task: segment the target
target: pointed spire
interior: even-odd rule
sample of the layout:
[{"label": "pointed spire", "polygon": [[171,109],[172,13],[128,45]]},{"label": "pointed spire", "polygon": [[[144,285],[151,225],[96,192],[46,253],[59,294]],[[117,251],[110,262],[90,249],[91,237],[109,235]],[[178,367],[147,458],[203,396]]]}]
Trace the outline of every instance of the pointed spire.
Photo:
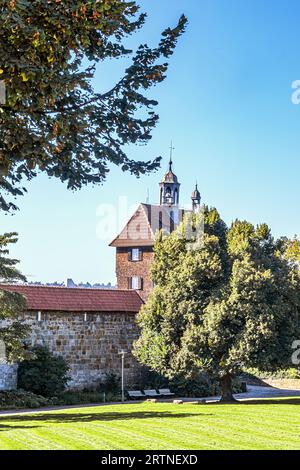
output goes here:
[{"label": "pointed spire", "polygon": [[192,193],[191,200],[192,198],[192,208],[195,213],[199,211],[201,202],[201,195],[198,189],[198,183],[196,180],[195,188],[193,192]]},{"label": "pointed spire", "polygon": [[169,171],[172,172],[172,168],[173,162],[172,160],[173,156],[173,150],[175,150],[175,148],[173,146],[173,141],[171,141],[170,154],[169,167]]},{"label": "pointed spire", "polygon": [[166,205],[170,207],[179,205],[179,198],[180,184],[177,177],[173,172],[173,150],[175,150],[173,146],[173,141],[171,141],[170,151],[169,168],[168,172],[164,176],[160,184],[160,205]]},{"label": "pointed spire", "polygon": [[196,199],[200,197],[201,196],[199,191],[198,188],[198,183],[196,180],[195,189],[192,194],[192,199]]}]

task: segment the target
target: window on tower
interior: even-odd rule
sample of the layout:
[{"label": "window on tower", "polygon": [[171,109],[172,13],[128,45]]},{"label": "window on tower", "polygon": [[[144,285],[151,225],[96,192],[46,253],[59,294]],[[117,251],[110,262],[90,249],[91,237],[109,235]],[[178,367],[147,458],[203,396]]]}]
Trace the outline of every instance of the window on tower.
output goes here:
[{"label": "window on tower", "polygon": [[141,249],[139,248],[132,248],[134,249],[130,249],[128,253],[128,257],[129,261],[137,262],[138,261],[142,261],[142,258],[143,254]]},{"label": "window on tower", "polygon": [[138,290],[139,288],[139,277],[135,276],[131,278],[131,288],[134,290]]},{"label": "window on tower", "polygon": [[178,189],[176,188],[174,193],[175,205],[178,205],[179,204]]},{"label": "window on tower", "polygon": [[138,276],[135,276],[128,278],[128,289],[131,290],[143,290],[144,288],[144,279]]},{"label": "window on tower", "polygon": [[166,190],[166,202],[170,204],[172,204],[173,201],[171,188],[168,187]]}]

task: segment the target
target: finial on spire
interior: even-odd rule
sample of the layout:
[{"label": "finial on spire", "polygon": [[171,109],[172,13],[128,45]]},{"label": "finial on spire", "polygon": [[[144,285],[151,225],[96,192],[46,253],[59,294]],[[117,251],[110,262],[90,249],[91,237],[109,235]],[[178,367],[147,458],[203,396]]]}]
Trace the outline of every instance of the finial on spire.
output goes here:
[{"label": "finial on spire", "polygon": [[173,146],[173,141],[171,141],[170,154],[169,167],[169,171],[172,171],[172,167],[173,163],[172,159],[173,157],[173,150],[175,150],[175,148]]}]

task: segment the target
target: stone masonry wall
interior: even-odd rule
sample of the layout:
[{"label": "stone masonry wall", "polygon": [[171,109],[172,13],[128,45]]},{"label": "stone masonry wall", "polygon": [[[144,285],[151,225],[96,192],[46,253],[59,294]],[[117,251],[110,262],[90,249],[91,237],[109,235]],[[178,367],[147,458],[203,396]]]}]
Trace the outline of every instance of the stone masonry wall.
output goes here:
[{"label": "stone masonry wall", "polygon": [[45,345],[56,355],[62,355],[70,366],[70,378],[69,387],[79,389],[96,386],[104,378],[106,373],[111,371],[121,376],[121,358],[119,354],[120,348],[128,351],[125,360],[125,386],[138,383],[141,376],[141,368],[130,353],[133,343],[138,338],[138,330],[135,320],[135,314],[118,313],[91,313],[86,315],[86,322],[84,313],[50,313],[42,313],[42,321],[38,321],[36,313],[26,313],[24,321],[32,327],[31,340],[32,345]]},{"label": "stone masonry wall", "polygon": [[17,387],[17,370],[18,366],[16,365],[4,364],[0,364],[0,391],[9,390],[15,390]]},{"label": "stone masonry wall", "polygon": [[130,248],[117,248],[116,259],[116,271],[118,288],[128,290],[128,277],[138,276],[144,279],[144,283],[143,290],[138,293],[145,302],[153,288],[153,284],[150,275],[150,270],[154,260],[154,255],[152,247],[140,247],[143,253],[143,257],[141,261],[128,261],[128,252]]}]

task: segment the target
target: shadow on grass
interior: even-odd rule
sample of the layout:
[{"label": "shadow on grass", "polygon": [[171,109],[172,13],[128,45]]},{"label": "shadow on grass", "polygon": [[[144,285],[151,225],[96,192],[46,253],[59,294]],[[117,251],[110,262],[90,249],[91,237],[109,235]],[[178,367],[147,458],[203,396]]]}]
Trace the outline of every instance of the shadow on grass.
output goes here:
[{"label": "shadow on grass", "polygon": [[3,424],[0,423],[0,432],[3,431],[15,430],[20,429],[34,429],[40,427],[38,426],[19,426]]},{"label": "shadow on grass", "polygon": [[[13,425],[20,422],[24,423],[24,428],[28,429],[30,427],[25,425],[26,423],[49,424],[47,423],[56,424],[79,423],[98,422],[120,421],[127,420],[162,419],[179,418],[185,418],[195,416],[195,413],[174,413],[164,412],[147,411],[141,412],[124,413],[120,412],[100,413],[53,413],[25,414],[6,416],[0,417],[0,431],[4,428],[16,429],[20,426]],[[212,416],[212,414],[200,412],[199,415],[208,416]],[[6,425],[9,421],[10,425]],[[35,428],[39,426],[31,426]]]}]

